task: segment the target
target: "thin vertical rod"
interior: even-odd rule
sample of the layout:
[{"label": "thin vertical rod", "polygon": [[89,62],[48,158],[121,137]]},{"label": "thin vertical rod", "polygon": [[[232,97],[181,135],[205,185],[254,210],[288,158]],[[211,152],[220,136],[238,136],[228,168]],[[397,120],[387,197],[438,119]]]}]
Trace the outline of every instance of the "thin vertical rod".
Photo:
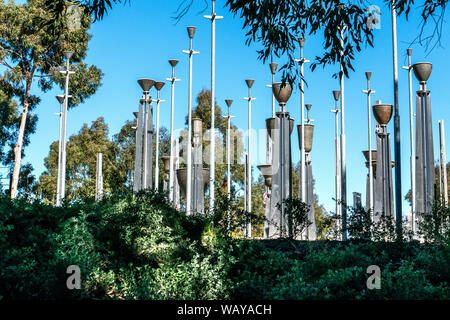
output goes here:
[{"label": "thin vertical rod", "polygon": [[170,157],[169,186],[169,196],[170,202],[174,201],[174,159],[175,155],[174,154],[174,132],[173,134],[174,128],[174,107],[175,87],[175,83],[177,80],[175,76],[175,66],[172,66],[172,78],[167,80],[171,81],[171,109],[170,132]]},{"label": "thin vertical rod", "polygon": [[160,97],[160,90],[157,90],[157,100],[156,129],[156,150],[155,161],[155,190],[159,190],[159,122],[160,102],[161,102]]},{"label": "thin vertical rod", "polygon": [[148,92],[144,92],[144,132],[143,137],[144,135],[143,146],[143,185],[143,189],[147,189],[147,176],[148,150],[147,146],[148,134],[148,102],[149,96]]},{"label": "thin vertical rod", "polygon": [[[341,51],[340,72],[340,80],[341,102],[341,146],[340,144],[341,152],[341,199],[342,203],[341,207],[342,213],[342,230],[343,228],[342,240],[345,241],[347,240],[347,229],[346,231],[347,223],[347,194],[346,171],[346,148],[345,125],[345,118],[344,79],[343,56],[343,51]],[[344,38],[343,34],[345,26],[340,31],[340,36],[341,46],[343,49],[344,43]]]},{"label": "thin vertical rod", "polygon": [[[272,91],[272,118],[275,118],[275,96],[273,92],[273,89]],[[271,88],[272,87],[275,81],[275,76],[276,75],[272,74],[272,84]]]},{"label": "thin vertical rod", "polygon": [[394,97],[394,122],[395,150],[395,182],[396,226],[397,236],[399,240],[402,235],[402,204],[401,181],[401,160],[400,137],[400,125],[399,108],[398,85],[397,39],[396,16],[395,0],[391,1],[392,27],[393,58]]},{"label": "thin vertical rod", "polygon": [[442,138],[441,136],[442,144],[442,148],[443,168],[443,179],[444,197],[444,206],[447,207],[448,203],[448,189],[447,178],[446,159],[445,140],[444,120],[441,120],[441,132]]},{"label": "thin vertical rod", "polygon": [[62,141],[63,139],[62,150],[62,166],[60,182],[61,182],[60,191],[61,200],[65,198],[65,185],[66,169],[67,145],[66,140],[67,118],[69,92],[70,68],[70,57],[66,61],[66,70],[65,93],[64,105],[63,122],[63,134]]},{"label": "thin vertical rod", "polygon": [[60,103],[59,124],[59,133],[58,154],[58,170],[57,185],[57,189],[56,206],[60,206],[61,204],[61,171],[62,151],[62,125],[63,107],[63,103]]},{"label": "thin vertical rod", "polygon": [[228,118],[227,139],[227,197],[228,201],[227,220],[228,222],[227,227],[228,233],[230,233],[231,215],[230,209],[231,193],[231,156],[230,149],[231,145],[230,140],[231,128],[230,117],[231,119],[230,111],[230,107],[228,107]]},{"label": "thin vertical rod", "polygon": [[300,104],[301,114],[301,168],[301,201],[305,203],[306,196],[306,192],[305,187],[306,183],[305,178],[305,157],[304,138],[305,134],[304,133],[304,80],[303,82],[304,74],[304,65],[303,46],[301,46],[300,51],[301,51],[300,68],[300,78],[301,76],[300,82],[301,106]]},{"label": "thin vertical rod", "polygon": [[186,203],[186,213],[189,214],[191,213],[191,203],[192,197],[191,193],[192,181],[192,76],[193,52],[194,54],[193,47],[193,40],[194,39],[190,38],[189,63],[189,81],[188,104],[188,128],[187,151],[187,180]]},{"label": "thin vertical rod", "polygon": [[[248,174],[247,182],[248,186],[247,190],[248,196],[248,202],[247,209],[250,214],[252,210],[251,202],[252,200],[252,193],[251,195],[252,185],[252,172],[251,151],[251,103],[252,99],[251,94],[251,89],[249,86],[248,91],[248,145],[248,165],[247,176]],[[251,238],[251,221],[248,221],[247,229],[248,227],[247,236]]]},{"label": "thin vertical rod", "polygon": [[369,200],[369,209],[371,213],[372,216],[374,211],[373,202],[373,168],[372,163],[373,159],[372,159],[371,130],[372,132],[371,125],[371,110],[370,112],[371,104],[371,94],[375,93],[375,91],[370,89],[370,78],[367,78],[367,90],[363,90],[363,92],[367,94],[367,98],[368,118],[368,139],[369,161],[369,196],[368,194]]},{"label": "thin vertical rod", "polygon": [[441,120],[438,120],[438,130],[439,150],[439,184],[440,196],[440,200],[443,204],[444,199],[443,186],[443,169],[442,164],[443,166],[442,151],[442,141],[441,124]]}]

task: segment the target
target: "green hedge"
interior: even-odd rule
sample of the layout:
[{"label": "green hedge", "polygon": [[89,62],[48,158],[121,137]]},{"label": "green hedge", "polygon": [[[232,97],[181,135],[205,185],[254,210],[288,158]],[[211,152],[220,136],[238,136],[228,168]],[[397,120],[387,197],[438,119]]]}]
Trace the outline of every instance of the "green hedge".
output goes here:
[{"label": "green hedge", "polygon": [[[257,299],[449,299],[450,267],[450,250],[448,244],[421,244],[417,242],[400,243],[359,241],[355,242],[323,241],[310,242],[287,240],[242,240],[220,237],[208,219],[200,216],[188,216],[171,208],[163,193],[143,192],[134,196],[130,195],[119,198],[110,198],[98,203],[79,203],[57,207],[0,197],[0,299]],[[69,265],[77,265],[81,268],[82,290],[68,290],[66,286],[67,275],[66,270]],[[381,268],[381,290],[368,290],[366,284],[369,275],[366,271],[371,264]]]}]

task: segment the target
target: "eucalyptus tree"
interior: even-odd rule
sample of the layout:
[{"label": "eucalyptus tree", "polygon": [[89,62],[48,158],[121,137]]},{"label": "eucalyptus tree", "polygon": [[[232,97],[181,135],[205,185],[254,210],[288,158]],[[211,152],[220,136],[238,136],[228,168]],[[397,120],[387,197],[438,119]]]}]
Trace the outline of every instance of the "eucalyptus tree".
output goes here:
[{"label": "eucalyptus tree", "polygon": [[53,16],[45,7],[45,0],[30,0],[26,3],[18,6],[12,1],[6,3],[0,2],[0,75],[0,80],[4,91],[10,92],[12,96],[19,101],[22,108],[17,133],[17,138],[14,149],[14,166],[11,179],[11,198],[16,198],[25,133],[29,114],[40,104],[39,92],[45,92],[49,90],[55,85],[63,87],[65,76],[59,72],[59,68],[64,62],[64,52],[69,51],[73,52],[71,71],[75,71],[70,83],[69,92],[72,97],[69,101],[69,107],[73,107],[81,103],[91,95],[95,93],[101,82],[102,72],[94,66],[88,66],[82,62],[85,58],[91,36],[88,32],[92,18],[81,9],[78,22],[74,28],[70,28],[72,20],[62,19],[57,22],[53,20]]}]

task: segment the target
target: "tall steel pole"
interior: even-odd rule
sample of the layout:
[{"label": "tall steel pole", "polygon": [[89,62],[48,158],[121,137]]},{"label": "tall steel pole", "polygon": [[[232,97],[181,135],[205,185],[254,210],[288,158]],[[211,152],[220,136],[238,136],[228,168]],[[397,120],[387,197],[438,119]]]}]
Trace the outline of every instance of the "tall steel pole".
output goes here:
[{"label": "tall steel pole", "polygon": [[336,214],[338,217],[342,215],[342,186],[341,175],[342,177],[341,168],[342,170],[341,161],[341,146],[340,142],[341,142],[339,135],[339,124],[338,120],[340,111],[338,105],[341,93],[339,90],[332,91],[335,102],[335,110],[331,110],[336,114],[336,121],[335,128],[336,132],[335,145],[335,150],[336,172]]},{"label": "tall steel pole", "polygon": [[155,166],[155,190],[159,190],[159,121],[160,103],[166,101],[160,99],[160,90],[164,87],[165,83],[163,82],[156,82],[155,85],[154,85],[157,91],[157,99],[153,101],[157,103],[156,132],[156,145]]},{"label": "tall steel pole", "polygon": [[188,109],[188,128],[187,151],[187,176],[186,199],[186,213],[189,214],[191,213],[191,204],[192,196],[191,192],[192,184],[192,65],[193,55],[200,53],[193,50],[193,38],[195,34],[196,28],[191,26],[192,27],[187,27],[188,34],[190,41],[190,50],[183,50],[184,53],[189,54],[189,76]]},{"label": "tall steel pole", "polygon": [[445,140],[444,121],[445,120],[438,120],[439,132],[439,140],[440,154],[439,158],[440,166],[440,180],[441,200],[446,208],[448,201],[448,194],[446,164]]},{"label": "tall steel pole", "polygon": [[97,201],[101,201],[103,197],[103,183],[102,166],[102,162],[103,156],[102,158],[102,153],[97,153],[97,159],[96,178],[96,187],[95,200]]},{"label": "tall steel pole", "polygon": [[366,72],[365,75],[366,75],[367,83],[367,90],[363,90],[363,93],[367,94],[367,98],[368,120],[368,139],[369,161],[369,196],[368,194],[369,200],[369,209],[372,215],[374,213],[373,208],[374,210],[373,203],[373,173],[372,158],[371,135],[371,99],[370,95],[377,92],[373,90],[371,90],[370,86],[371,72]]},{"label": "tall steel pole", "polygon": [[60,111],[58,115],[59,117],[59,133],[58,154],[58,168],[57,185],[56,206],[60,206],[61,204],[61,178],[62,178],[61,174],[62,152],[62,124],[63,112],[63,108],[65,97],[64,95],[57,95],[56,97],[58,101],[60,104]]},{"label": "tall steel pole", "polygon": [[168,61],[172,68],[172,78],[167,78],[166,80],[171,82],[171,105],[170,140],[170,160],[169,183],[169,198],[172,203],[174,200],[174,159],[175,155],[173,154],[174,150],[174,133],[173,135],[174,127],[174,108],[175,86],[175,82],[181,81],[175,77],[175,67],[178,63],[178,60],[172,59]]},{"label": "tall steel pole", "polygon": [[345,124],[345,110],[344,87],[344,75],[343,58],[344,36],[344,32],[345,26],[343,26],[340,31],[340,38],[342,50],[340,53],[340,80],[341,102],[341,147],[341,185],[342,183],[341,192],[342,192],[341,197],[342,203],[341,207],[342,213],[342,228],[343,232],[342,236],[342,240],[345,241],[347,240],[347,192],[346,169],[346,147]]},{"label": "tall steel pole", "polygon": [[396,224],[397,238],[401,240],[402,234],[402,209],[401,176],[401,159],[400,136],[400,123],[399,108],[398,85],[397,39],[396,20],[396,15],[395,0],[391,1],[392,27],[393,58],[394,97],[394,129],[395,161],[395,196]]},{"label": "tall steel pole", "polygon": [[298,39],[300,46],[300,54],[301,52],[300,60],[297,59],[294,61],[300,63],[300,87],[301,103],[300,107],[301,113],[301,145],[300,147],[301,153],[301,201],[305,203],[306,197],[306,192],[305,188],[306,184],[305,175],[305,161],[306,159],[304,145],[304,86],[304,64],[311,61],[305,59],[303,55],[303,50],[306,39],[302,37]]},{"label": "tall steel pole", "polygon": [[415,214],[416,191],[415,176],[415,163],[414,140],[414,124],[413,101],[412,74],[412,63],[411,59],[412,53],[412,48],[407,48],[408,62],[408,66],[403,66],[402,68],[408,71],[409,89],[409,99],[410,133],[410,165],[411,187],[411,211],[412,227],[412,231],[415,232],[414,220]]},{"label": "tall steel pole", "polygon": [[215,0],[212,0],[212,15],[205,15],[204,18],[211,20],[211,124],[210,135],[211,139],[210,146],[210,192],[209,207],[211,212],[213,212],[215,204],[215,20],[219,20],[224,18],[221,16],[217,16],[215,10]]},{"label": "tall steel pole", "polygon": [[[233,118],[230,113],[230,110],[233,100],[229,99],[225,100],[228,108],[227,124],[228,128],[227,129],[227,143],[226,141],[227,153],[227,197],[229,203],[231,200],[231,138],[230,140],[231,132],[231,118]],[[231,216],[230,208],[228,204],[227,213],[227,229],[228,233],[230,232]]]},{"label": "tall steel pole", "polygon": [[66,75],[65,85],[64,104],[63,120],[62,147],[62,156],[61,173],[60,184],[61,182],[60,191],[60,203],[65,197],[65,188],[66,166],[66,150],[67,146],[66,139],[67,117],[68,104],[69,92],[69,86],[70,74],[74,74],[76,72],[70,71],[70,60],[73,54],[73,52],[66,51],[64,54],[66,58],[66,70],[60,72]]},{"label": "tall steel pole", "polygon": [[[272,88],[272,85],[275,81],[275,76],[278,66],[278,64],[273,62],[270,64],[270,68],[272,75],[272,84],[265,85],[267,86],[265,87]],[[275,107],[275,97],[272,90],[271,89],[272,93],[272,118],[275,118],[275,112],[276,114]]]},{"label": "tall steel pole", "polygon": [[[248,87],[248,97],[243,98],[248,101],[248,155],[247,184],[247,190],[248,199],[247,210],[250,214],[252,210],[251,202],[252,198],[251,192],[252,188],[252,173],[251,150],[251,102],[257,98],[252,98],[251,93],[251,89],[254,83],[254,79],[247,79],[245,81]],[[251,228],[251,221],[248,221],[247,228],[247,237],[252,237]]]}]

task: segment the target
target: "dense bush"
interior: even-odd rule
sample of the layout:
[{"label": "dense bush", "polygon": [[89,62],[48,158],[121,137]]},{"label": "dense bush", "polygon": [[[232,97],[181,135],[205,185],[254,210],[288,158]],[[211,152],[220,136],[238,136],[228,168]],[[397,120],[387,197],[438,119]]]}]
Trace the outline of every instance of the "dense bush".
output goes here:
[{"label": "dense bush", "polygon": [[[450,268],[450,250],[448,244],[440,238],[439,243],[369,241],[364,235],[365,229],[354,224],[354,240],[349,242],[331,241],[306,242],[287,239],[271,240],[250,240],[231,239],[217,229],[224,227],[217,222],[217,217],[188,216],[171,208],[164,194],[155,192],[143,192],[138,194],[106,199],[101,202],[66,204],[59,208],[0,197],[0,298],[7,299],[449,299]],[[67,275],[66,270],[71,264],[81,267],[82,290],[68,290],[66,286]],[[366,283],[369,276],[367,269],[372,264],[381,268],[381,289],[369,290]]]}]

